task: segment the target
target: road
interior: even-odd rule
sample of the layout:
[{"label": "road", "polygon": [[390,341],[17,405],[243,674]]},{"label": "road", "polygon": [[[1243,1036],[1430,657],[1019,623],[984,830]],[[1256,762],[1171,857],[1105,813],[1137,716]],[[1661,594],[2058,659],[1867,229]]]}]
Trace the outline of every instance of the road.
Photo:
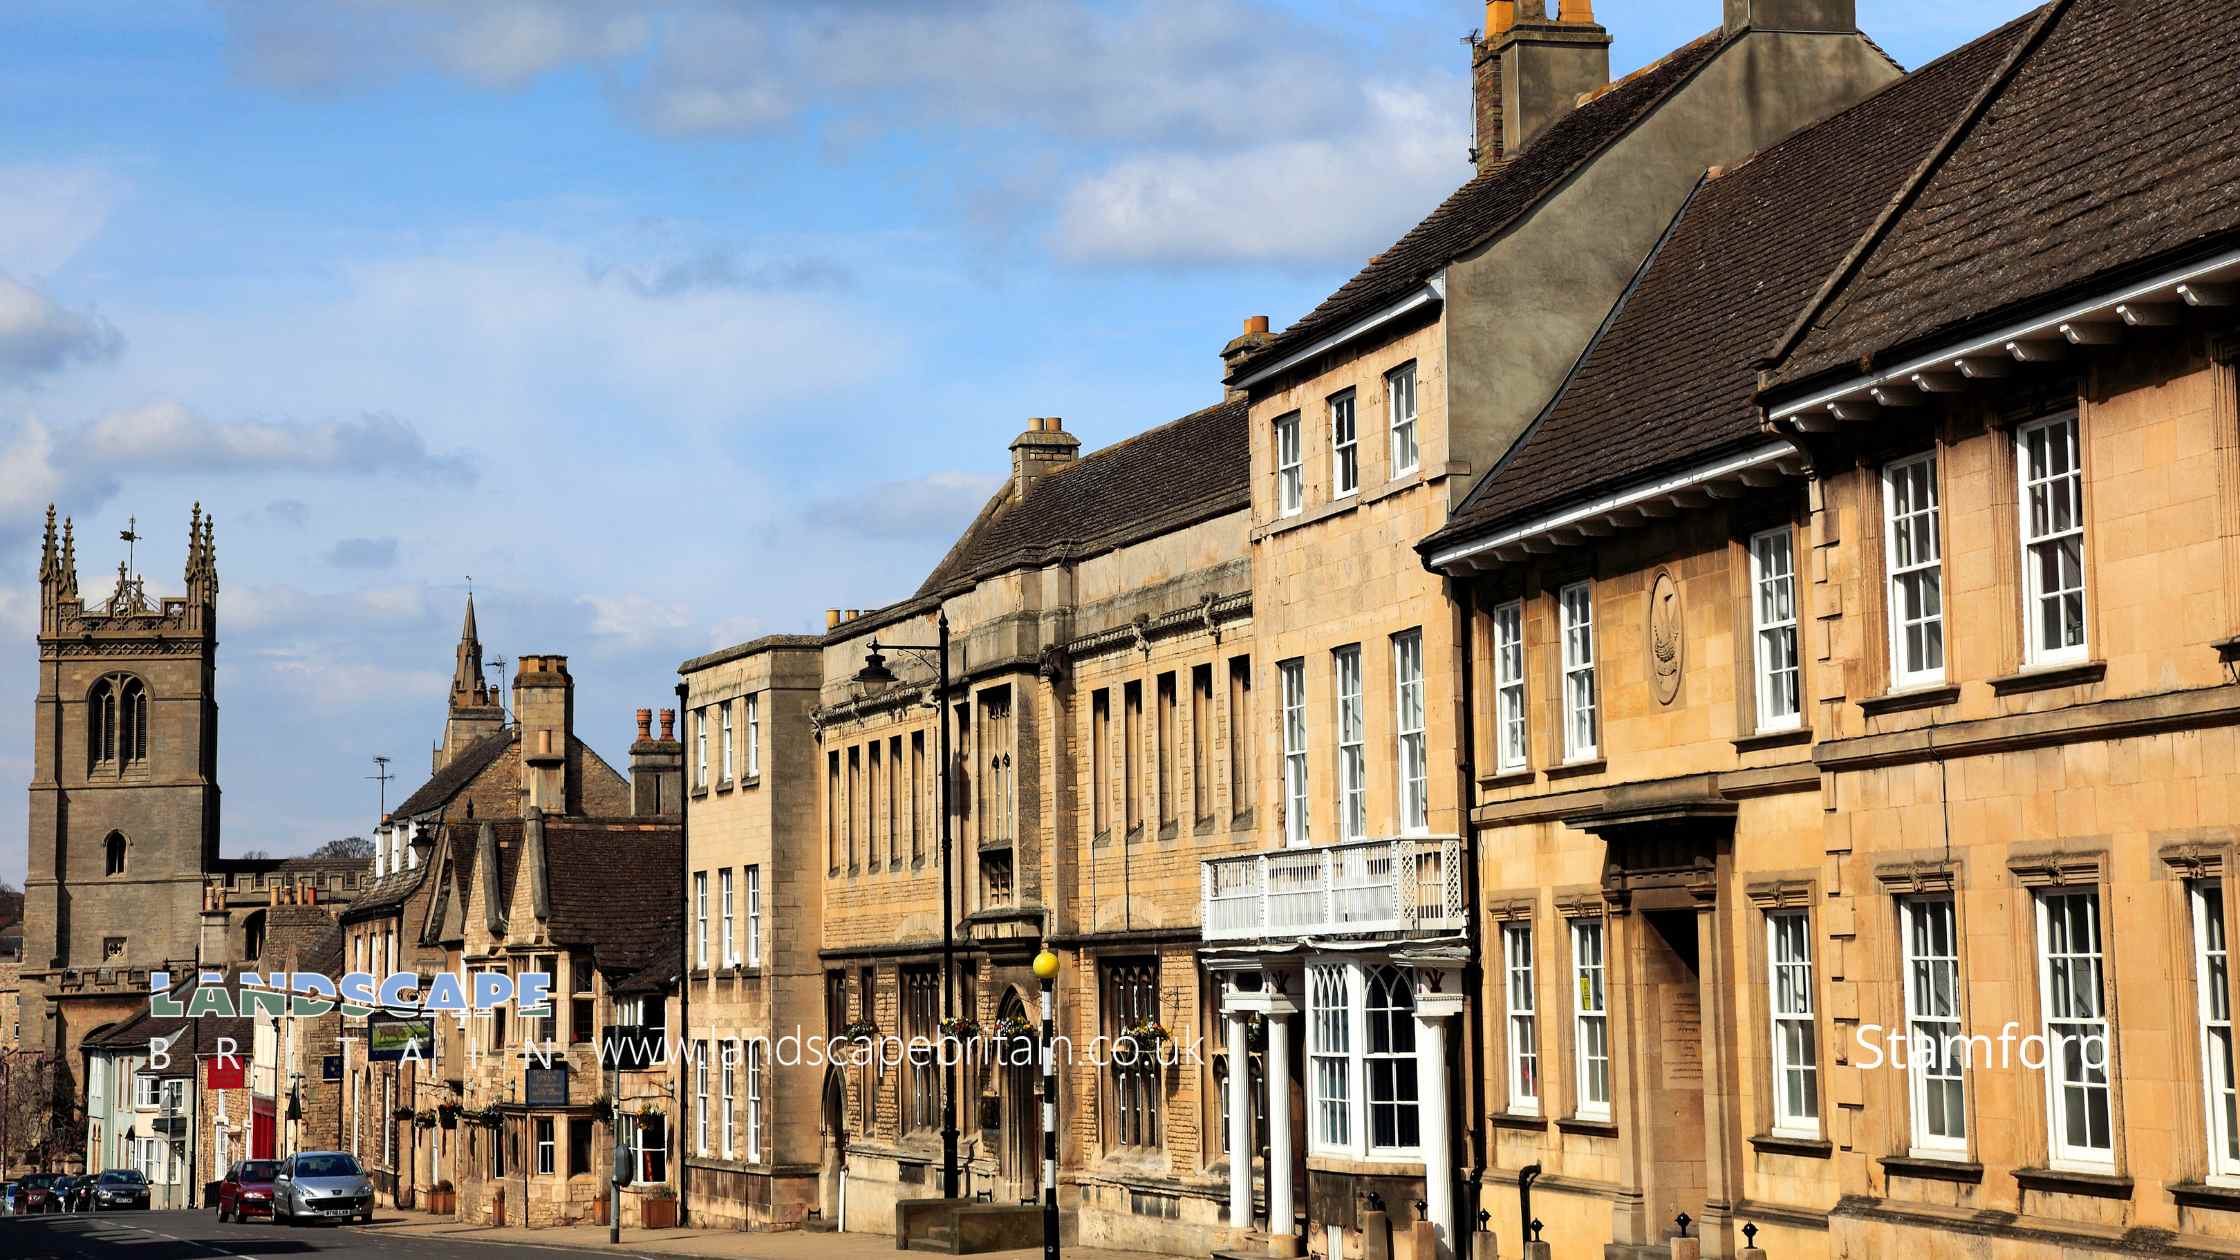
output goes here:
[{"label": "road", "polygon": [[556,1260],[584,1253],[561,1248],[447,1240],[331,1225],[280,1226],[261,1222],[220,1224],[209,1211],[132,1211],[112,1213],[0,1217],[0,1256],[14,1260],[196,1260],[287,1260],[294,1257],[317,1257],[323,1260],[495,1260],[517,1256]]}]

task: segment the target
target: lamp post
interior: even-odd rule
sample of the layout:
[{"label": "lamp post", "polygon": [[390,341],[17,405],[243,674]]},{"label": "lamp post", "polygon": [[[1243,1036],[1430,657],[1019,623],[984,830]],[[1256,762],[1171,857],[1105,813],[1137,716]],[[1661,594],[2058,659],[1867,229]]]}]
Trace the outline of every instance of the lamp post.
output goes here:
[{"label": "lamp post", "polygon": [[1060,963],[1058,956],[1046,947],[1033,960],[1033,971],[1039,982],[1041,1025],[1040,1063],[1042,1088],[1043,1161],[1042,1165],[1044,1260],[1059,1260],[1060,1249],[1057,1195],[1057,1094],[1055,1084],[1053,989]]},{"label": "lamp post", "polygon": [[[938,615],[936,645],[869,642],[866,663],[853,678],[863,685],[892,685],[899,680],[886,665],[882,649],[908,652],[922,660],[930,654],[934,659],[940,772],[937,807],[941,816],[939,861],[942,887],[942,1021],[945,1028],[954,1015],[954,961],[951,779],[953,775],[948,699],[951,683],[950,664],[951,626],[944,608]],[[954,1055],[942,1054],[943,1169],[943,1198],[959,1198],[958,1135]]]}]

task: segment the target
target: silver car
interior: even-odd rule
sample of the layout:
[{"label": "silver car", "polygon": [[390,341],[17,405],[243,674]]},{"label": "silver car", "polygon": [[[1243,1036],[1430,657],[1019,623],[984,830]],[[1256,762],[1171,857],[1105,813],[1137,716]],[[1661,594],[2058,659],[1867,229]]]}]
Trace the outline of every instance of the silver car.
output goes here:
[{"label": "silver car", "polygon": [[273,1183],[273,1213],[275,1221],[292,1224],[299,1220],[347,1220],[354,1217],[368,1223],[372,1220],[373,1185],[352,1154],[336,1151],[301,1152],[280,1161]]}]

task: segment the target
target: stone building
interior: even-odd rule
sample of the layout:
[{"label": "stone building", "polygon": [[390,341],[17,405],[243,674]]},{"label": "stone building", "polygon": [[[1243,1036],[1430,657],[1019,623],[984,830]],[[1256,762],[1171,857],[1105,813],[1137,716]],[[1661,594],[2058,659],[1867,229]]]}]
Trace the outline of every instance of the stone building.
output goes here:
[{"label": "stone building", "polygon": [[1484,980],[1472,1033],[1485,1050],[1472,1081],[1492,1163],[1480,1205],[1515,1237],[1518,1171],[1539,1165],[1532,1204],[1558,1250],[1663,1256],[1679,1213],[1698,1223],[1703,1255],[1736,1255],[1747,1225],[1772,1255],[2219,1254],[2237,1235],[2224,867],[2229,858],[2234,631],[2240,620],[2240,418],[2233,401],[2240,216],[2231,202],[2229,24],[2194,5],[2062,0],[1971,44],[1813,129],[1701,180],[1579,364],[1524,436],[1421,549],[1432,568],[1453,578],[1472,639],[1466,722]]},{"label": "stone building", "polygon": [[1206,860],[1201,949],[1225,980],[1226,1042],[1239,1049],[1264,1042],[1266,1149],[1275,1168],[1258,1195],[1241,1175],[1230,1189],[1230,1224],[1259,1230],[1278,1253],[1358,1254],[1388,1228],[1395,1254],[1453,1256],[1488,1155],[1473,1100],[1448,1089],[1478,1072],[1470,999],[1487,983],[1465,904],[1468,877],[1465,670],[1470,631],[1441,575],[1425,571],[1408,546],[1443,525],[1467,491],[1525,433],[1707,167],[1740,158],[1846,106],[1902,73],[1856,29],[1849,3],[1729,3],[1720,27],[1617,82],[1608,82],[1608,35],[1585,4],[1491,3],[1472,54],[1478,173],[1306,317],[1274,337],[1254,330],[1231,352],[1228,382],[1250,400],[1251,562],[1263,723],[1258,730],[1266,852]]}]

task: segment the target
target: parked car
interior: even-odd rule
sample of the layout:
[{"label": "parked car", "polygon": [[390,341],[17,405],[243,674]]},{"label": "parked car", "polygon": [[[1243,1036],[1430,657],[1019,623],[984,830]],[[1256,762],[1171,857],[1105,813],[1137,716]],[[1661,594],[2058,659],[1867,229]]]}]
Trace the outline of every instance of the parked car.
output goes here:
[{"label": "parked car", "polygon": [[150,1205],[150,1186],[143,1173],[132,1169],[114,1169],[104,1171],[95,1178],[87,1179],[88,1189],[86,1207],[94,1211],[133,1208],[147,1209]]},{"label": "parked car", "polygon": [[299,1220],[345,1220],[356,1217],[368,1223],[372,1221],[373,1183],[350,1153],[338,1151],[300,1152],[281,1161],[273,1182],[273,1212],[276,1220],[292,1224]]},{"label": "parked car", "polygon": [[228,1168],[218,1187],[216,1210],[220,1221],[237,1221],[259,1216],[269,1218],[273,1215],[274,1178],[278,1168],[278,1161],[266,1159],[239,1160]]},{"label": "parked car", "polygon": [[66,1212],[78,1211],[83,1205],[83,1177],[65,1174],[58,1177],[52,1189],[52,1195],[59,1204],[59,1210]]},{"label": "parked car", "polygon": [[16,1182],[12,1181],[0,1182],[0,1213],[13,1214],[16,1210],[16,1204],[19,1188]]},{"label": "parked car", "polygon": [[60,1200],[55,1193],[55,1184],[60,1178],[54,1173],[32,1173],[22,1178],[19,1184],[19,1212],[26,1214],[58,1212],[62,1209]]}]

